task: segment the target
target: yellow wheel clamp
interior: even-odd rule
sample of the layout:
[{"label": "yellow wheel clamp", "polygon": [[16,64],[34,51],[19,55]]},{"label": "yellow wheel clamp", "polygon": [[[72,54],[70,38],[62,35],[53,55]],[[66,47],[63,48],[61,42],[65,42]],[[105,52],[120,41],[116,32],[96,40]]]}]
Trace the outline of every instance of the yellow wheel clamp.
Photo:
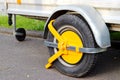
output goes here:
[{"label": "yellow wheel clamp", "polygon": [[47,69],[51,67],[53,62],[62,55],[65,54],[67,54],[67,50],[72,50],[78,52],[88,53],[93,54],[101,52],[106,51],[106,49],[98,48],[82,48],[75,46],[71,46],[73,45],[67,46],[70,45],[66,43],[68,42],[63,39],[62,38],[58,32],[57,32],[52,24],[54,21],[55,20],[51,20],[49,24],[48,23],[48,28],[49,30],[52,34],[58,41],[58,44],[56,43],[51,42],[47,41],[44,42],[46,46],[51,47],[58,48],[59,51],[57,52],[48,59],[48,64],[46,64],[45,68],[47,68]]}]

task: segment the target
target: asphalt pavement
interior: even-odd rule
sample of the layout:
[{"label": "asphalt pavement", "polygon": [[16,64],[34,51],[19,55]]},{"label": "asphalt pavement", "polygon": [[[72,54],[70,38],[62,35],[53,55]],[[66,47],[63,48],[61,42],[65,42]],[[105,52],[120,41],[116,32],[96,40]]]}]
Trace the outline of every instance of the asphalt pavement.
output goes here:
[{"label": "asphalt pavement", "polygon": [[27,37],[25,41],[21,42],[16,41],[16,40],[13,35],[10,34],[0,33],[0,80],[119,80],[120,78],[120,50],[118,49],[116,50],[112,48],[108,49],[108,51],[97,55],[99,55],[99,58],[95,68],[89,75],[83,78],[74,78],[66,76],[60,73],[53,68],[47,69],[44,67],[47,62],[48,58],[49,58],[49,54],[48,50],[46,46],[44,46],[44,40],[41,38],[31,37]]}]

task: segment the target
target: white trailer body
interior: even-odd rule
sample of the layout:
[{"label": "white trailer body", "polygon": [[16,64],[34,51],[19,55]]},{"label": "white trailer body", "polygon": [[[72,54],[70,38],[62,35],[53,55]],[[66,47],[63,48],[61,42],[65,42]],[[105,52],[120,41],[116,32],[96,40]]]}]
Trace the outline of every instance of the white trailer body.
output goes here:
[{"label": "white trailer body", "polygon": [[4,2],[6,2],[4,0],[0,0],[0,10],[1,14],[3,11],[5,14],[5,6]]},{"label": "white trailer body", "polygon": [[17,4],[17,0],[8,0],[6,1],[7,11],[8,13],[17,14],[31,15],[36,16],[44,16],[49,17],[55,9],[59,6],[68,5],[72,5],[73,7],[73,5],[77,6],[82,5],[88,5],[94,7],[101,15],[107,24],[108,23],[113,23],[120,24],[120,5],[119,7],[120,3],[120,0],[21,0],[21,4],[19,5]]},{"label": "white trailer body", "polygon": [[120,31],[120,0],[5,0],[4,3],[5,10],[9,15],[9,21],[11,25],[12,21],[11,23],[12,13],[13,15],[13,27],[14,25],[16,39],[19,41],[23,41],[25,39],[26,33],[24,29],[22,28],[16,30],[16,15],[26,15],[33,16],[46,17],[48,18],[46,22],[45,27],[44,38],[46,39],[47,37],[47,41],[45,41],[45,45],[49,47],[50,53],[52,56],[48,61],[48,63],[45,68],[49,68],[55,60],[54,66],[55,64],[56,69],[64,74],[75,77],[79,77],[83,76],[89,72],[93,67],[96,61],[96,53],[99,53],[105,51],[109,46],[110,48],[111,44],[109,30]]}]

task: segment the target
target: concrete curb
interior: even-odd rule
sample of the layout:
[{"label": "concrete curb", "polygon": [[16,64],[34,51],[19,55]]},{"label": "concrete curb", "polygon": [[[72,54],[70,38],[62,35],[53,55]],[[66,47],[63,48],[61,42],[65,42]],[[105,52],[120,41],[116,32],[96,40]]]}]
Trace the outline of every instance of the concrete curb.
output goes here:
[{"label": "concrete curb", "polygon": [[[28,31],[27,29],[26,34],[27,32],[27,36],[32,37],[43,38],[43,31]],[[13,35],[11,34],[13,34],[13,29],[4,28],[0,28],[0,33],[9,34]]]}]

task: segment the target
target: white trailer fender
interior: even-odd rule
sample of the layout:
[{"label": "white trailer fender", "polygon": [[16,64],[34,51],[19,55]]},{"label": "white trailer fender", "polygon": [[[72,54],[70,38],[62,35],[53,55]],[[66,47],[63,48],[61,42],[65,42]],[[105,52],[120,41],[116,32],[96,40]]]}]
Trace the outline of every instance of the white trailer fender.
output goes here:
[{"label": "white trailer fender", "polygon": [[98,13],[99,12],[92,7],[90,6],[85,6],[83,5],[79,6],[75,6],[71,5],[73,6],[62,6],[58,7],[48,19],[45,26],[44,38],[47,38],[48,31],[48,27],[47,27],[49,22],[53,19],[55,19],[61,15],[62,15],[69,11],[73,11],[81,15],[87,22],[90,27],[90,28],[93,33],[95,40],[99,47],[104,48],[110,47],[111,45],[110,40],[110,36],[109,31],[103,19],[102,20],[102,16]]}]

